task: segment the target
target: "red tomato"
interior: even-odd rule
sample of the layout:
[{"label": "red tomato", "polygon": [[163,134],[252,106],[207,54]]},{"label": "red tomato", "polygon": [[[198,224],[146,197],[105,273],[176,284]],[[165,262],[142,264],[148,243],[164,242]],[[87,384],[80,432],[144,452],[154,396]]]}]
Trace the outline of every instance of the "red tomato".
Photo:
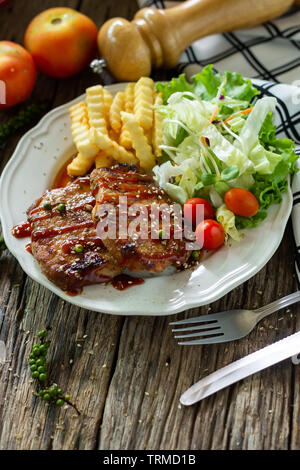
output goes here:
[{"label": "red tomato", "polygon": [[0,41],[0,109],[11,107],[27,99],[31,93],[36,81],[36,66],[30,54],[21,46],[15,43],[8,41]]},{"label": "red tomato", "polygon": [[203,206],[204,214],[204,219],[212,219],[214,216],[214,210],[212,206],[207,200],[200,198],[192,198],[187,201],[184,205],[183,209],[184,217],[191,223],[195,225],[198,221],[196,220],[197,218],[197,206]]},{"label": "red tomato", "polygon": [[46,74],[54,77],[63,78],[71,76],[76,74],[86,67],[96,51],[97,43],[97,28],[93,21],[86,16],[70,8],[59,7],[46,10],[35,17],[31,22],[27,28],[24,41],[26,47],[32,55],[39,69]]},{"label": "red tomato", "polygon": [[248,217],[255,215],[258,211],[259,207],[259,204],[256,198],[250,191],[240,188],[232,188],[225,193],[224,200],[227,206],[233,213],[241,216]]},{"label": "red tomato", "polygon": [[223,228],[221,224],[214,220],[210,219],[206,219],[197,226],[195,233],[197,241],[202,248],[208,250],[215,250],[221,246],[224,242],[225,238],[225,233]]}]

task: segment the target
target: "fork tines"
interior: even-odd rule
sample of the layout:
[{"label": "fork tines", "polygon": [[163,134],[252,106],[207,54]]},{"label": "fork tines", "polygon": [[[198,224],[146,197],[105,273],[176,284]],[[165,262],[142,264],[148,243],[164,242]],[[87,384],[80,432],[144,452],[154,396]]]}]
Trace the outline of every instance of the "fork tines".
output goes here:
[{"label": "fork tines", "polygon": [[212,320],[210,315],[203,315],[203,316],[181,320],[179,321],[171,322],[170,325],[189,325],[194,323],[198,325],[172,329],[172,332],[181,334],[173,336],[177,339],[199,338],[198,339],[178,342],[179,345],[188,345],[207,344],[211,343],[213,338],[213,342],[222,342],[222,338],[225,334],[219,330],[221,330],[221,326],[219,325],[217,320]]}]

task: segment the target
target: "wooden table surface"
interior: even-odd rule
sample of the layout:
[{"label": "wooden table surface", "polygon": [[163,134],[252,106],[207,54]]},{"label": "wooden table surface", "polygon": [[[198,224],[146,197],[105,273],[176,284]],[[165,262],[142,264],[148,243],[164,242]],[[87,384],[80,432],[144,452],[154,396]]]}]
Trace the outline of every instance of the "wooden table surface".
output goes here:
[{"label": "wooden table surface", "polygon": [[[150,450],[243,449],[300,449],[300,366],[295,366],[288,360],[252,376],[190,407],[179,406],[179,396],[194,382],[228,363],[299,330],[300,325],[299,306],[293,306],[264,320],[247,338],[226,344],[189,347],[179,347],[173,338],[168,323],[176,317],[129,317],[101,314],[78,308],[62,300],[26,276],[13,256],[7,251],[0,257],[0,337],[7,345],[7,363],[0,365],[0,449],[146,449]],[[251,308],[261,306],[297,289],[293,263],[293,239],[290,223],[281,244],[274,256],[256,276],[213,304],[193,309],[177,315],[178,319],[231,308]],[[0,8],[1,29],[0,38],[22,43],[25,27],[34,15],[46,8],[59,5],[73,7],[90,16],[99,26],[110,17],[121,16],[131,19],[138,7],[134,0],[75,0],[63,1],[14,0]],[[79,417],[74,410],[48,406],[34,395],[27,361],[36,333],[50,323],[53,341],[49,352],[51,361],[50,378],[71,394],[81,412]],[[33,102],[45,97],[50,100],[52,109],[84,93],[85,88],[97,82],[97,77],[87,70],[76,77],[59,81],[40,75],[32,98]],[[20,138],[20,134],[11,139],[1,154],[0,171],[4,168]],[[8,114],[1,113],[1,121],[5,121]],[[155,78],[166,76],[158,72]]]}]

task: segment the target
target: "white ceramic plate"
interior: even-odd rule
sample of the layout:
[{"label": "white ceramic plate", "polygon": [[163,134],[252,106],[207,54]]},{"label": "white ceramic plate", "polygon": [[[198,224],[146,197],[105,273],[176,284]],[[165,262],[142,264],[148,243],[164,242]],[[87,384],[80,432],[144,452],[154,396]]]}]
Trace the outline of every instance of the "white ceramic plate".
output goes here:
[{"label": "white ceramic plate", "polygon": [[[48,280],[43,274],[32,256],[24,249],[29,239],[17,239],[11,235],[11,228],[26,219],[26,211],[33,201],[42,195],[45,190],[51,186],[55,174],[75,150],[72,140],[68,110],[71,105],[82,100],[84,95],[71,102],[53,110],[44,117],[37,126],[32,129],[21,139],[0,180],[0,211],[3,233],[7,247],[17,259],[25,272],[32,278],[65,300],[79,306],[90,310],[122,315],[164,315],[177,313],[186,309],[207,304],[217,300],[258,272],[267,262],[275,252],[282,239],[286,224],[292,208],[292,198],[291,191],[284,195],[282,203],[272,207],[266,220],[257,228],[247,230],[241,243],[232,243],[209,255],[196,270],[177,273],[170,275],[146,279],[143,285],[136,286],[124,291],[118,291],[110,285],[97,285],[85,287],[81,295],[73,297],[68,296]],[[113,94],[124,88],[124,84],[117,84],[108,87]]]}]

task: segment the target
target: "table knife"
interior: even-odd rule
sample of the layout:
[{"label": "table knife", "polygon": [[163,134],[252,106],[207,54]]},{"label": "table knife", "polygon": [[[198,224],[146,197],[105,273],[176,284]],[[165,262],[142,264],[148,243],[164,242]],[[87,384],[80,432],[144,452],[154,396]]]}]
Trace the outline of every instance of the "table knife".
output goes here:
[{"label": "table knife", "polygon": [[202,379],[187,390],[180,398],[181,404],[188,406],[193,404],[214,393],[246,377],[297,354],[300,352],[300,331],[298,332],[238,360],[218,370]]}]

